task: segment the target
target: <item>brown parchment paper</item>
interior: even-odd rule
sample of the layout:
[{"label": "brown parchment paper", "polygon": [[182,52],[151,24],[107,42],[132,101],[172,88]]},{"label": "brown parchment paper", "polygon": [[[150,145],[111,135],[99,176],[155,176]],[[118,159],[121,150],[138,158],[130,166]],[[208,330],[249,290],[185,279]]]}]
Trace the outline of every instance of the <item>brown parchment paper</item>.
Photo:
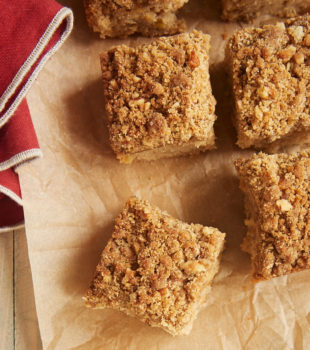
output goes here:
[{"label": "brown parchment paper", "polygon": [[[211,78],[214,93],[218,102],[216,129],[218,149],[198,156],[163,160],[150,163],[141,162],[130,165],[120,165],[109,148],[107,130],[103,119],[104,109],[98,54],[101,50],[122,42],[134,45],[142,41],[141,37],[128,40],[101,40],[87,28],[81,1],[67,0],[62,3],[73,8],[75,16],[75,26],[72,35],[62,48],[48,63],[29,93],[28,100],[44,158],[19,169],[25,208],[26,228],[38,318],[44,349],[83,349],[87,350],[110,349],[147,350],[190,349],[310,349],[310,272],[298,273],[257,284],[251,283],[249,256],[241,252],[239,246],[245,231],[243,223],[243,202],[233,165],[234,158],[249,155],[249,151],[241,151],[235,145],[235,133],[231,123],[231,108],[223,60],[225,42],[223,38],[239,25],[222,23],[219,17],[219,1],[191,0],[191,4],[184,9],[190,28],[197,28],[212,35],[211,64]],[[200,313],[189,336],[173,337],[158,329],[148,327],[139,321],[112,310],[89,310],[84,307],[81,298],[91,279],[101,251],[110,236],[114,218],[131,194],[144,198],[182,220],[214,226],[227,233],[227,247],[222,259],[221,269],[215,281],[206,306]]]}]

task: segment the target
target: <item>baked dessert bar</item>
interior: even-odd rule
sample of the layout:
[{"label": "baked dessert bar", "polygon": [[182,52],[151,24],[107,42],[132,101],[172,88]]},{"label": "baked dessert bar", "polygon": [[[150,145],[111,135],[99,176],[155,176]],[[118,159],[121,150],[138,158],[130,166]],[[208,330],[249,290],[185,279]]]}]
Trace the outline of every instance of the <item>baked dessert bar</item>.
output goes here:
[{"label": "baked dessert bar", "polygon": [[251,255],[254,279],[263,280],[310,268],[310,150],[292,155],[284,154],[268,155],[260,153],[248,159],[238,159],[235,164],[240,180],[240,187],[245,195],[245,204],[247,233],[242,244],[242,249]]},{"label": "baked dessert bar", "polygon": [[159,327],[173,335],[186,334],[190,332],[194,320],[201,307],[204,303],[212,281],[219,268],[220,258],[224,243],[225,234],[212,227],[204,227],[198,224],[187,224],[174,218],[145,201],[140,200],[134,197],[128,200],[124,209],[116,220],[112,236],[103,251],[92,282],[84,297],[86,306],[92,308],[111,308],[120,310],[131,316],[136,317],[151,326]]},{"label": "baked dessert bar", "polygon": [[191,32],[169,37],[162,37],[149,44],[144,44],[134,48],[122,45],[101,54],[101,63],[111,145],[118,159],[124,163],[129,163],[136,159],[152,160],[163,157],[168,157],[197,152],[215,148],[215,139],[213,125],[216,118],[214,113],[215,107],[215,100],[212,94],[209,75],[209,46],[210,36],[198,31]]},{"label": "baked dessert bar", "polygon": [[185,20],[177,18],[176,11],[182,7],[188,0],[140,0],[136,1],[130,0],[84,0],[86,15],[89,26],[96,32],[100,33],[100,38],[113,37],[126,37],[135,33],[141,34],[145,36],[155,36],[173,34],[182,32],[186,29]]},{"label": "baked dessert bar", "polygon": [[299,14],[299,15],[304,14],[310,11],[310,1],[308,0],[259,0],[252,1],[248,0],[222,0],[222,6],[223,10],[222,15],[223,19],[230,21],[243,21],[248,22],[261,15],[266,15],[266,14],[283,17],[293,17]]},{"label": "baked dessert bar", "polygon": [[238,144],[242,149],[253,146],[257,148],[268,148],[275,145],[280,146],[292,144],[308,143],[310,126],[310,36],[310,16],[291,18],[285,22],[274,25],[266,25],[260,28],[246,28],[234,33],[227,45],[227,56],[235,102],[235,123],[238,135]]}]

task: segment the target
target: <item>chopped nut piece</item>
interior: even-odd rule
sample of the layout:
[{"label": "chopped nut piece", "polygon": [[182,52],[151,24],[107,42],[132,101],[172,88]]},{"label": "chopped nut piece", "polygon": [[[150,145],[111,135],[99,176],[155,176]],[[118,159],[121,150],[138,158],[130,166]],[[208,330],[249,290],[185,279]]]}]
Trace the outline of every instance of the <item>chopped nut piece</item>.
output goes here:
[{"label": "chopped nut piece", "polygon": [[151,85],[151,93],[157,95],[163,94],[164,92],[164,87],[159,83],[156,82]]},{"label": "chopped nut piece", "polygon": [[269,95],[268,93],[268,89],[266,87],[262,86],[258,88],[258,92],[257,90],[259,96],[264,99],[268,99]]},{"label": "chopped nut piece", "polygon": [[[197,224],[186,224],[144,201],[134,198],[130,198],[124,209],[116,220],[112,236],[103,251],[92,282],[84,297],[86,306],[93,308],[111,308],[123,311],[127,314],[138,318],[151,326],[160,327],[173,335],[188,334],[195,318],[201,306],[205,303],[206,295],[219,268],[220,258],[224,245],[225,234],[212,227],[207,227]],[[187,236],[186,244],[199,247],[199,256],[188,261],[183,253],[184,249],[180,243]],[[131,251],[133,255],[123,254],[123,251]],[[102,278],[106,273],[110,278]]]},{"label": "chopped nut piece", "polygon": [[240,188],[245,194],[245,205],[247,233],[242,244],[242,249],[251,255],[252,265],[254,278],[258,280],[270,278],[310,268],[310,248],[309,244],[310,230],[309,220],[310,204],[310,150],[290,155],[286,154],[269,155],[262,153],[257,154],[248,159],[240,159],[235,162],[240,181]]},{"label": "chopped nut piece", "polygon": [[307,34],[304,39],[304,42],[305,46],[310,46],[310,34]]},{"label": "chopped nut piece", "polygon": [[160,278],[158,279],[154,279],[154,281],[152,283],[152,287],[157,290],[159,290],[167,287],[168,283],[167,279],[165,278]]},{"label": "chopped nut piece", "polygon": [[215,148],[215,138],[213,126],[216,118],[214,113],[215,107],[215,100],[212,94],[209,73],[209,46],[210,36],[194,30],[193,32],[158,39],[150,44],[145,44],[132,48],[122,45],[101,54],[101,62],[103,78],[111,146],[119,160],[124,163],[129,163],[136,159],[152,160],[164,157],[170,157],[179,155],[192,154]]},{"label": "chopped nut piece", "polygon": [[304,63],[304,55],[303,53],[299,51],[299,52],[294,55],[294,59],[297,64],[300,65]]},{"label": "chopped nut piece", "polygon": [[229,40],[227,46],[227,58],[235,101],[235,124],[238,136],[237,144],[242,148],[254,147],[258,149],[265,149],[272,152],[277,151],[282,145],[309,143],[310,129],[309,117],[310,113],[310,68],[309,64],[310,58],[310,52],[307,46],[308,35],[310,34],[310,16],[291,18],[285,22],[274,25],[266,25],[260,28],[246,28],[236,32]]},{"label": "chopped nut piece", "polygon": [[293,208],[291,204],[288,200],[284,199],[279,199],[281,200],[277,200],[276,205],[283,211],[288,211],[292,209]]},{"label": "chopped nut piece", "polygon": [[113,37],[126,37],[135,33],[141,34],[145,36],[157,36],[170,34],[174,34],[182,32],[186,29],[185,21],[177,18],[175,12],[185,4],[189,0],[144,0],[134,1],[88,0],[84,0],[86,15],[89,26],[96,32],[100,33],[100,38]]},{"label": "chopped nut piece", "polygon": [[196,54],[195,51],[192,51],[190,54],[189,64],[191,68],[195,69],[195,68],[199,67],[200,63],[199,59]]},{"label": "chopped nut piece", "polygon": [[205,266],[198,261],[187,261],[181,265],[181,269],[185,271],[186,274],[194,274],[206,271],[206,270]]},{"label": "chopped nut piece", "polygon": [[289,34],[293,39],[295,44],[296,44],[302,41],[304,36],[304,30],[302,26],[292,26],[288,28],[288,32]]},{"label": "chopped nut piece", "polygon": [[279,52],[279,56],[284,62],[288,62],[296,52],[296,47],[289,45],[289,46]]},{"label": "chopped nut piece", "polygon": [[183,65],[185,61],[185,52],[183,50],[179,49],[176,49],[172,51],[172,56],[176,61],[178,64]]}]

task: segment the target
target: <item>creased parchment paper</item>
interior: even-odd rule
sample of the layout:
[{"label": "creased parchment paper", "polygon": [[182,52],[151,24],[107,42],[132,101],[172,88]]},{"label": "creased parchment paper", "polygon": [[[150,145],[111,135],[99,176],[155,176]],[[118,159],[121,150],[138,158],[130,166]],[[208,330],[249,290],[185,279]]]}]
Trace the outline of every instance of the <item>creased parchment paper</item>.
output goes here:
[{"label": "creased parchment paper", "polygon": [[[63,1],[63,4],[73,8],[75,16],[75,28],[71,37],[59,52],[49,62],[34,85],[28,98],[32,116],[38,135],[44,158],[19,169],[25,206],[26,228],[38,318],[44,349],[83,349],[87,350],[110,349],[161,349],[195,350],[211,349],[310,349],[310,272],[298,273],[257,284],[251,282],[249,257],[238,248],[245,232],[243,221],[243,200],[233,166],[233,160],[240,156],[248,156],[250,152],[239,150],[235,145],[235,133],[231,123],[231,108],[223,60],[225,42],[223,38],[239,25],[220,22],[218,0],[212,9],[205,1],[192,0],[184,11],[190,25],[212,35],[211,76],[213,90],[218,102],[216,129],[218,149],[198,156],[122,165],[116,160],[109,146],[107,131],[103,117],[104,109],[98,52],[122,42],[134,45],[142,41],[141,37],[128,40],[101,40],[87,28],[81,1]],[[110,236],[114,219],[130,195],[138,195],[183,220],[217,227],[227,233],[227,247],[223,256],[220,271],[216,278],[206,306],[200,313],[189,336],[173,337],[158,329],[148,327],[139,321],[112,310],[90,310],[85,308],[81,298],[92,277],[101,252]]]}]

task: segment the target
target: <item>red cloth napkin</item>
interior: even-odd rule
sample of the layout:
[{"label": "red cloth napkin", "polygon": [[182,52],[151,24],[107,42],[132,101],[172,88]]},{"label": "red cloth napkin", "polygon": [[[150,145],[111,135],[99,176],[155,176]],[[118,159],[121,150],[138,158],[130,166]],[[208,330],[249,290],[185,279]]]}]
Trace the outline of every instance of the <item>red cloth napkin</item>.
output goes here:
[{"label": "red cloth napkin", "polygon": [[33,126],[25,97],[31,85],[48,59],[61,45],[70,33],[73,25],[73,15],[70,9],[63,7],[53,0],[0,0],[0,120],[0,233],[22,225],[24,220],[23,213],[21,193],[18,176],[13,169],[26,161],[42,156]]}]

